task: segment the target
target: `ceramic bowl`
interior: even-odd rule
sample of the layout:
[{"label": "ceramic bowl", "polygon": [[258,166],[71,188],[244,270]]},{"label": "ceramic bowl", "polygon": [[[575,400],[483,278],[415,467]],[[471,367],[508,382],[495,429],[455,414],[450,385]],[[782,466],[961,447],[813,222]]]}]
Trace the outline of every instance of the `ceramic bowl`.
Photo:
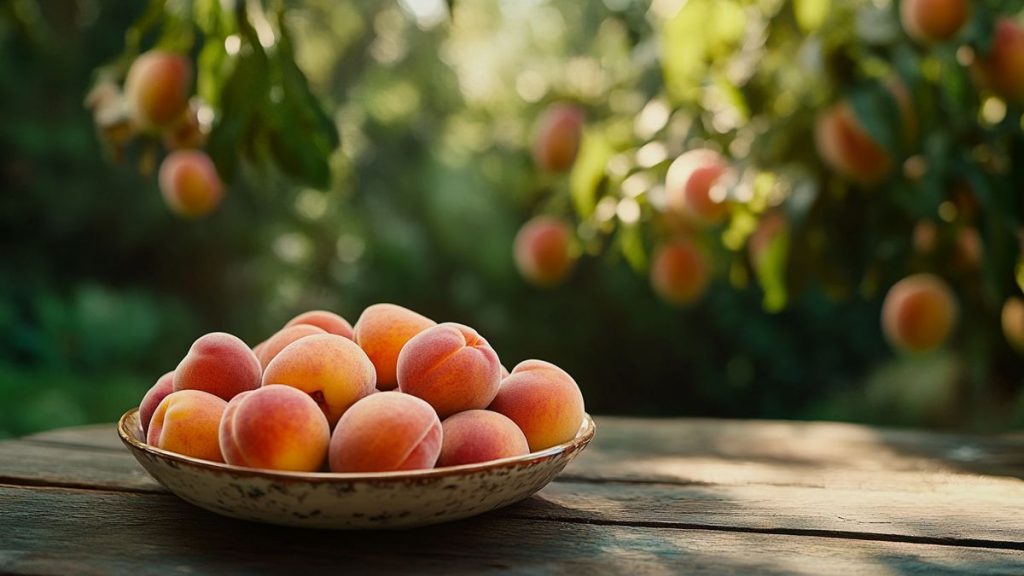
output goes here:
[{"label": "ceramic bowl", "polygon": [[523,456],[475,464],[405,472],[369,473],[300,473],[248,468],[202,460],[162,450],[146,443],[139,424],[138,410],[134,409],[121,416],[117,430],[122,441],[151,476],[170,491],[186,501],[219,514],[246,520],[308,528],[367,529],[415,527],[466,518],[503,507],[529,497],[547,484],[588,445],[595,433],[595,423],[587,414],[577,436],[570,442]]}]

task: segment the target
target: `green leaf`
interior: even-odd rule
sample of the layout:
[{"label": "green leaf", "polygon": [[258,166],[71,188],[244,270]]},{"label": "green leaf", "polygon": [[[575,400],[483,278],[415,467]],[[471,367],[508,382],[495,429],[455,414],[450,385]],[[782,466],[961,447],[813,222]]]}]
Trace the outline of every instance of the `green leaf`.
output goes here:
[{"label": "green leaf", "polygon": [[680,103],[690,103],[696,101],[700,94],[700,87],[711,63],[717,59],[725,60],[733,54],[746,29],[746,14],[743,7],[735,0],[690,0],[683,4],[675,16],[666,22],[662,35],[662,61],[666,90],[673,100]]},{"label": "green leaf", "polygon": [[199,54],[197,62],[197,93],[204,102],[217,109],[220,105],[222,92],[229,76],[234,59],[228,57],[222,42],[213,42],[207,41],[204,45]]},{"label": "green leaf", "polygon": [[293,49],[283,22],[279,17],[280,32],[278,45],[272,62],[275,83],[273,90],[279,90],[280,98],[272,98],[266,112],[266,120],[271,130],[269,136],[270,150],[279,167],[289,176],[310,186],[324,188],[328,186],[330,179],[330,156],[340,143],[339,136],[335,124],[310,89],[308,81],[295,62]]},{"label": "green leaf", "polygon": [[871,137],[892,157],[898,157],[902,155],[902,147],[903,121],[897,100],[890,90],[880,84],[871,84],[855,90],[849,95],[848,100],[858,120]]},{"label": "green leaf", "polygon": [[625,259],[635,272],[640,273],[644,272],[647,267],[647,256],[643,239],[643,233],[641,227],[635,224],[629,225],[624,224],[620,227],[618,235],[618,240],[621,251]]},{"label": "green leaf", "polygon": [[798,25],[804,33],[811,33],[817,31],[826,21],[831,9],[831,0],[794,0],[793,5],[794,15]]},{"label": "green leaf", "polygon": [[231,11],[223,9],[221,0],[195,0],[193,7],[193,18],[195,23],[206,36],[214,36],[222,39],[233,32],[236,27],[234,16]]},{"label": "green leaf", "polygon": [[270,89],[267,62],[258,52],[248,51],[238,58],[234,69],[226,81],[221,96],[220,113],[213,126],[207,142],[207,150],[216,165],[221,176],[229,182],[233,177],[237,166],[238,150],[246,143],[242,140],[250,131],[250,124],[255,117],[259,106],[264,104]]},{"label": "green leaf", "polygon": [[143,38],[160,24],[164,15],[166,0],[152,0],[143,13],[125,33],[125,45],[126,43],[125,56],[132,60],[141,50],[141,46]]},{"label": "green leaf", "polygon": [[758,263],[755,273],[764,292],[763,308],[769,312],[776,312],[784,309],[787,304],[788,296],[786,284],[786,277],[787,265],[790,242],[790,234],[787,228],[783,227],[773,236]]},{"label": "green leaf", "polygon": [[583,219],[589,218],[593,212],[599,197],[598,190],[605,178],[606,166],[614,152],[609,142],[603,134],[595,130],[586,130],[583,135],[577,157],[570,174],[570,191],[574,206],[578,215]]}]

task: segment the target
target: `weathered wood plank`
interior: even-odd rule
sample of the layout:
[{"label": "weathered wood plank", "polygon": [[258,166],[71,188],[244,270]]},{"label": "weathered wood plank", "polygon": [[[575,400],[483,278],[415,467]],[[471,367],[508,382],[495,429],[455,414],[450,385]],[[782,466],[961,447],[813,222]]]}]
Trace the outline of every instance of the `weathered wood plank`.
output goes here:
[{"label": "weathered wood plank", "polygon": [[163,488],[144,470],[124,447],[119,450],[90,450],[72,446],[17,440],[0,443],[0,483],[108,489],[114,490],[166,492]]},{"label": "weathered wood plank", "polygon": [[[923,472],[928,484],[944,484],[951,474],[992,475],[1024,478],[1024,434],[985,436],[877,428],[847,423],[694,419],[649,419],[598,417],[598,436],[572,471],[590,478],[693,482],[729,482],[730,478],[753,483],[829,485],[854,470],[868,473],[855,476],[849,487],[861,486],[877,472]],[[24,439],[33,442],[90,446],[101,449],[122,450],[112,424],[50,430]],[[679,472],[710,457],[720,462],[719,474],[695,477]],[[829,472],[821,479],[814,477],[817,471]],[[764,471],[765,478],[758,478],[757,470]]]},{"label": "weathered wood plank", "polygon": [[555,482],[546,487],[535,497],[510,512],[525,518],[545,518],[557,520],[639,525],[714,528],[796,534],[842,535],[847,537],[988,546],[1024,550],[1024,494],[1015,499],[983,493],[944,494],[845,490],[782,486],[721,486]]},{"label": "weathered wood plank", "polygon": [[989,493],[1001,492],[1008,498],[1020,498],[1024,485],[1019,477],[977,473],[940,461],[927,462],[918,470],[894,470],[859,468],[833,464],[812,465],[751,461],[707,455],[656,455],[617,453],[597,447],[588,449],[559,477],[558,481],[606,481],[714,485],[754,485],[799,486],[814,488],[830,488],[846,490],[927,492],[957,494],[972,490],[983,490]]},{"label": "weathered wood plank", "polygon": [[794,468],[821,467],[875,471],[982,471],[1024,477],[1024,433],[986,436],[879,428],[847,423],[819,422],[714,420],[710,419],[660,419],[600,418],[595,443],[600,453],[610,456],[620,455],[693,457],[712,456],[725,460],[789,466]]},{"label": "weathered wood plank", "polygon": [[[1019,498],[1024,470],[1024,437],[1002,436],[986,437],[872,429],[864,426],[830,423],[758,422],[702,420],[649,420],[600,418],[598,436],[588,450],[566,470],[559,480],[597,480],[699,484],[800,486],[843,489],[959,493],[969,490],[1001,491],[1009,498]],[[111,426],[91,426],[50,431],[22,440],[46,446],[88,446],[99,450],[124,451]]]},{"label": "weathered wood plank", "polygon": [[631,573],[682,574],[938,574],[1014,575],[1024,573],[1024,554],[1019,551],[724,531],[681,530],[505,518],[494,515],[435,527],[386,533],[309,531],[241,522],[206,513],[166,495],[0,486],[0,572],[19,574],[149,574],[188,573],[244,574],[277,572],[290,567],[307,574],[355,571],[361,574],[413,569],[418,573],[444,574],[487,569],[514,573],[591,574]]},{"label": "weathered wood plank", "polygon": [[85,446],[100,449],[116,450],[117,451],[124,450],[124,447],[118,436],[115,423],[71,427],[54,429],[23,437],[22,440],[60,445]]},{"label": "weathered wood plank", "polygon": [[[728,485],[597,482],[565,479],[547,486],[535,500],[515,512],[529,518],[624,524],[656,523],[660,525],[693,526],[786,532],[841,533],[864,538],[900,538],[923,541],[975,543],[989,542],[991,546],[1024,547],[1024,482],[1016,479],[990,483],[964,482],[962,489],[922,490],[915,484],[870,490],[748,484]],[[0,477],[4,482],[15,484],[85,487],[109,490],[160,492],[164,489],[148,476],[127,451],[83,452],[27,442],[0,443]]]}]

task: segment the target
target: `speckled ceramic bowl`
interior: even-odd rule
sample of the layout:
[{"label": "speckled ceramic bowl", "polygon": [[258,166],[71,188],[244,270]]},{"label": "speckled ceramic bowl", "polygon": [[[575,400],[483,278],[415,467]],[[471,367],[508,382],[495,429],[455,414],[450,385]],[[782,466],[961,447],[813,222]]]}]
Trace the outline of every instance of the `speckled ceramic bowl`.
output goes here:
[{"label": "speckled ceramic bowl", "polygon": [[401,528],[427,525],[465,518],[503,507],[528,497],[549,483],[593,438],[596,426],[588,414],[575,438],[570,442],[528,455],[476,464],[407,472],[353,474],[345,473],[299,473],[247,468],[206,461],[166,451],[144,443],[136,408],[121,416],[118,426],[119,437],[150,475],[172,492],[188,502],[217,513],[237,518],[276,524],[314,528],[355,529]]}]

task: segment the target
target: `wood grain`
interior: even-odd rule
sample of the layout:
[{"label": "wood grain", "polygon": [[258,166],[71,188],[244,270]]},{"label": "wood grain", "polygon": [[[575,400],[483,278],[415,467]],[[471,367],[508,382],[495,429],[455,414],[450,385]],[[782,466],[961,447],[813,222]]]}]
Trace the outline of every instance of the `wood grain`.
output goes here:
[{"label": "wood grain", "polygon": [[[592,446],[561,476],[561,480],[648,482],[690,484],[800,486],[849,490],[936,492],[955,494],[978,489],[990,494],[1001,492],[1008,498],[1019,498],[1024,476],[1024,436],[993,436],[989,437],[890,430],[840,423],[752,422],[708,420],[645,420],[617,418],[598,418],[599,432]],[[124,453],[113,427],[100,425],[50,431],[21,440],[46,447],[70,446]]]},{"label": "wood grain", "polygon": [[0,485],[0,572],[20,574],[153,574],[186,573],[246,574],[280,572],[281,568],[298,570],[304,574],[333,573],[377,573],[402,570],[436,574],[489,570],[511,573],[592,574],[842,574],[936,574],[1016,575],[1024,572],[1024,552],[803,536],[542,521],[493,515],[431,528],[386,533],[313,531],[281,528],[226,519],[194,508],[166,494],[124,493]]},{"label": "wood grain", "polygon": [[[635,524],[774,532],[779,533],[835,534],[866,539],[887,539],[1024,549],[1024,482],[1016,479],[964,478],[932,490],[921,489],[920,483],[894,484],[883,490],[880,486],[889,474],[876,473],[875,489],[725,483],[719,484],[694,484],[573,480],[577,473],[575,463],[563,478],[542,490],[537,498],[514,512],[523,518],[629,525]],[[24,441],[0,443],[0,462],[8,463],[0,471],[2,481],[12,484],[92,488],[137,492],[164,492],[163,488],[149,477],[127,451],[85,451]],[[687,473],[701,476],[701,465],[688,466]]]},{"label": "wood grain", "polygon": [[[578,479],[700,483],[796,485],[866,489],[877,489],[877,479],[883,478],[881,489],[910,483],[921,489],[960,491],[964,482],[998,483],[1002,480],[1024,479],[1024,434],[983,436],[879,428],[853,424],[824,422],[748,421],[701,419],[649,419],[597,417],[598,433],[593,443],[567,474]],[[32,442],[90,447],[118,451],[123,449],[112,425],[95,425],[49,431],[23,439]],[[897,474],[891,480],[881,472]]]},{"label": "wood grain", "polygon": [[118,450],[84,450],[76,446],[66,446],[18,440],[0,443],[0,483],[106,489],[111,490],[162,492],[167,491],[148,475],[125,448]]}]

